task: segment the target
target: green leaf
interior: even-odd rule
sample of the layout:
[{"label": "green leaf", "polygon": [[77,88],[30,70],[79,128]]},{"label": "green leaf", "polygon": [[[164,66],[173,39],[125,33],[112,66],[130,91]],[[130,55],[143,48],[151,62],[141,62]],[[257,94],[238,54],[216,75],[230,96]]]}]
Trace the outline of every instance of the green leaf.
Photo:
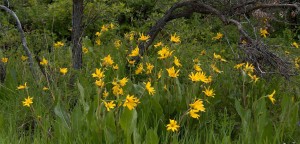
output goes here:
[{"label": "green leaf", "polygon": [[139,95],[142,95],[143,94],[145,90],[143,86],[140,84],[133,84],[134,92]]},{"label": "green leaf", "polygon": [[162,116],[163,115],[163,111],[162,107],[156,99],[152,98],[151,99],[150,101],[151,105],[153,114],[156,114],[158,116]]},{"label": "green leaf", "polygon": [[180,102],[182,100],[182,96],[181,85],[178,79],[178,78],[175,79],[176,83],[177,89],[178,94],[176,94],[178,97]]},{"label": "green leaf", "polygon": [[147,144],[158,144],[159,143],[159,139],[156,131],[152,129],[148,129],[146,134],[144,143]]},{"label": "green leaf", "polygon": [[87,114],[89,110],[89,106],[85,100],[84,88],[82,86],[79,82],[78,80],[77,84],[80,94],[80,96],[79,103],[83,106],[84,110],[84,114]]},{"label": "green leaf", "polygon": [[104,125],[105,127],[104,134],[106,141],[106,143],[115,143],[115,140],[117,136],[115,121],[114,115],[113,112],[110,111],[110,113],[109,111],[105,117],[105,125]]},{"label": "green leaf", "polygon": [[125,108],[124,109],[122,114],[121,114],[119,122],[122,129],[125,133],[127,141],[127,143],[131,143],[131,136],[133,132],[136,128],[137,117],[137,113],[135,109],[134,109],[130,111],[129,109]]},{"label": "green leaf", "polygon": [[61,106],[59,102],[58,102],[54,109],[54,113],[62,120],[63,126],[64,126],[69,129],[70,129],[70,119],[68,114],[64,108],[62,107]]}]

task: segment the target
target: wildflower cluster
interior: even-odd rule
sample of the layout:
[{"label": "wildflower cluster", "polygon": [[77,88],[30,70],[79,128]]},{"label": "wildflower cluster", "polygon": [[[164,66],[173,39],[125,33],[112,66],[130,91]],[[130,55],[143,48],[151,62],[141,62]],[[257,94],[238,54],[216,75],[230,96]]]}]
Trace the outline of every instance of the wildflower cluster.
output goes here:
[{"label": "wildflower cluster", "polygon": [[96,38],[95,39],[95,44],[99,46],[101,45],[101,41],[100,38],[104,32],[110,31],[108,30],[111,29],[115,29],[115,25],[112,23],[108,24],[102,25],[100,32],[99,31],[95,33]]},{"label": "wildflower cluster", "polygon": [[17,90],[26,90],[27,95],[28,95],[26,99],[25,97],[23,102],[22,100],[23,106],[30,107],[33,103],[33,97],[30,97],[29,94],[28,89],[27,82],[25,82],[24,85],[19,85],[17,88]]},{"label": "wildflower cluster", "polygon": [[256,77],[258,76],[254,74],[254,67],[251,63],[245,62],[247,63],[241,63],[234,66],[235,69],[241,69],[244,75],[246,75],[246,74],[251,78],[251,82],[252,82],[256,83],[259,79],[259,77]]}]

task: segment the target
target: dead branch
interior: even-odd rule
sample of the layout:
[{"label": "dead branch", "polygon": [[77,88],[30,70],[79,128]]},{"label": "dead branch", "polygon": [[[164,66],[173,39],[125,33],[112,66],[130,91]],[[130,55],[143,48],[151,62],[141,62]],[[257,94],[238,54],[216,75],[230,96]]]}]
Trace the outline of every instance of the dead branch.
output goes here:
[{"label": "dead branch", "polygon": [[1,5],[0,4],[0,9],[4,10],[8,13],[15,19],[17,24],[17,28],[20,34],[22,44],[23,48],[23,49],[28,57],[28,61],[29,63],[30,69],[35,80],[37,78],[36,76],[36,72],[34,68],[34,64],[32,56],[30,51],[28,47],[27,48],[27,43],[23,29],[18,17],[17,16],[14,12],[5,6]]},{"label": "dead branch", "polygon": [[254,7],[252,7],[247,10],[246,10],[244,14],[246,14],[251,13],[251,12],[256,10],[259,9],[274,8],[292,8],[296,9],[296,14],[299,14],[300,10],[300,6],[296,4],[260,4]]}]

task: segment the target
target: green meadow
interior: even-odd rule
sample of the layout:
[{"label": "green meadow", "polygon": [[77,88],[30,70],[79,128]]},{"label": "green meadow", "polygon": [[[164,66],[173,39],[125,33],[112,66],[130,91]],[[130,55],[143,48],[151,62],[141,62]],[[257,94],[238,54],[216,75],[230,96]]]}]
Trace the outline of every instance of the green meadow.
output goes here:
[{"label": "green meadow", "polygon": [[[240,39],[240,34],[235,25],[224,25],[218,18],[211,15],[194,14],[190,17],[179,18],[169,22],[158,34],[145,53],[140,55],[139,45],[152,39],[147,34],[149,29],[175,2],[170,0],[154,2],[150,0],[127,1],[123,0],[112,2],[104,0],[85,1],[84,33],[81,37],[82,43],[82,69],[72,68],[72,43],[71,39],[72,23],[72,1],[68,0],[51,1],[45,0],[34,0],[24,1],[11,0],[10,6],[18,16],[25,32],[27,43],[33,57],[35,74],[33,76],[27,56],[23,49],[19,34],[15,26],[15,20],[2,10],[0,14],[0,57],[1,63],[6,72],[4,81],[0,83],[0,143],[37,143],[108,143],[145,144],[168,143],[176,144],[201,143],[243,143],[247,144],[258,143],[300,143],[300,121],[299,117],[300,87],[299,67],[300,61],[300,43],[299,24],[293,28],[284,23],[270,21],[273,30],[265,29],[266,24],[254,18],[241,18],[242,24],[251,37],[268,45],[268,50],[289,63],[293,75],[283,76],[277,69],[267,65],[262,67],[250,61],[240,46],[246,46],[248,42]],[[141,8],[152,8],[143,14]],[[133,58],[139,57],[139,61]]]}]

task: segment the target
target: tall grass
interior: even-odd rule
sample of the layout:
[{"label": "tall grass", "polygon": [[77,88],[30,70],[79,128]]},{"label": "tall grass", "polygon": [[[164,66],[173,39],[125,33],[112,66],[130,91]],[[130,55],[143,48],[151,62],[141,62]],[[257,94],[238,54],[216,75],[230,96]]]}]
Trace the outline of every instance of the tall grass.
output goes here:
[{"label": "tall grass", "polygon": [[[53,48],[53,52],[44,51],[39,55],[49,61],[48,65],[44,67],[45,73],[50,79],[46,80],[45,75],[39,74],[37,82],[32,78],[27,63],[20,60],[22,53],[20,49],[9,58],[9,62],[5,64],[7,68],[7,74],[5,82],[0,86],[0,101],[1,105],[0,122],[0,143],[148,143],[288,143],[299,142],[299,76],[295,76],[287,80],[277,75],[273,75],[260,79],[256,82],[252,82],[250,77],[233,67],[239,62],[235,56],[238,50],[233,42],[237,39],[236,30],[215,29],[208,24],[198,29],[187,29],[187,22],[174,22],[172,25],[178,28],[176,31],[169,26],[158,36],[158,40],[162,42],[173,51],[172,56],[162,60],[158,59],[157,53],[162,47],[151,47],[140,63],[144,65],[144,71],[140,74],[135,74],[136,65],[126,69],[128,55],[138,44],[138,32],[135,32],[135,38],[130,40],[118,32],[118,27],[102,33],[100,37],[86,37],[83,39],[84,47],[90,51],[83,55],[84,65],[82,69],[76,71],[71,69],[71,51],[67,41],[63,47]],[[194,69],[194,64],[199,64],[206,75],[212,77],[212,82],[207,84],[200,82],[192,82],[188,76]],[[189,115],[190,105],[196,99],[202,99],[205,107],[205,112],[200,112],[200,117],[196,120]],[[104,81],[106,86],[100,87],[95,85],[95,80],[92,76],[96,68],[102,68],[105,74]],[[114,83],[125,77],[129,78],[123,89],[123,95],[115,96],[112,90]],[[140,102],[132,111],[123,106],[127,94],[136,96]],[[180,126],[177,132],[167,131],[166,126],[170,119],[176,120]],[[112,66],[103,66],[103,58],[110,55],[119,68],[114,70]],[[178,78],[171,78],[165,69],[173,66],[180,72]],[[169,41],[169,35],[176,33],[181,37],[181,43],[176,44]],[[205,87],[211,86],[215,93],[215,97],[207,97],[203,92]],[[145,83],[150,81],[155,90],[155,95],[150,95],[145,88]],[[29,107],[23,107],[22,102],[28,96],[33,97],[33,104]],[[104,102],[114,100],[116,107],[107,112]],[[221,40],[211,40],[217,32],[228,33]],[[146,73],[146,62],[151,63],[155,66],[150,75]],[[177,56],[183,67],[175,66],[173,62],[173,56]],[[220,54],[228,62],[223,62],[213,57],[214,53]],[[63,67],[69,68],[67,74],[63,76],[58,70]],[[276,101],[273,105],[268,96],[276,89],[274,97]],[[26,81],[29,89],[17,90],[17,86],[24,84]],[[293,56],[297,56],[300,52],[290,47],[286,49],[293,52]],[[223,72],[217,73],[211,68],[212,63]],[[122,44],[118,49],[114,44],[115,40],[121,40]],[[77,75],[76,83],[70,83],[70,79]],[[108,97],[102,97],[105,90],[109,92]],[[97,45],[95,40],[100,38],[101,44]],[[200,24],[196,17],[193,25]],[[278,38],[265,38],[271,41]],[[285,45],[289,46],[290,42],[286,41]],[[157,78],[161,69],[161,77]],[[47,86],[49,90],[42,89]],[[195,58],[200,61],[195,63]],[[231,43],[229,47],[227,40]]]}]

